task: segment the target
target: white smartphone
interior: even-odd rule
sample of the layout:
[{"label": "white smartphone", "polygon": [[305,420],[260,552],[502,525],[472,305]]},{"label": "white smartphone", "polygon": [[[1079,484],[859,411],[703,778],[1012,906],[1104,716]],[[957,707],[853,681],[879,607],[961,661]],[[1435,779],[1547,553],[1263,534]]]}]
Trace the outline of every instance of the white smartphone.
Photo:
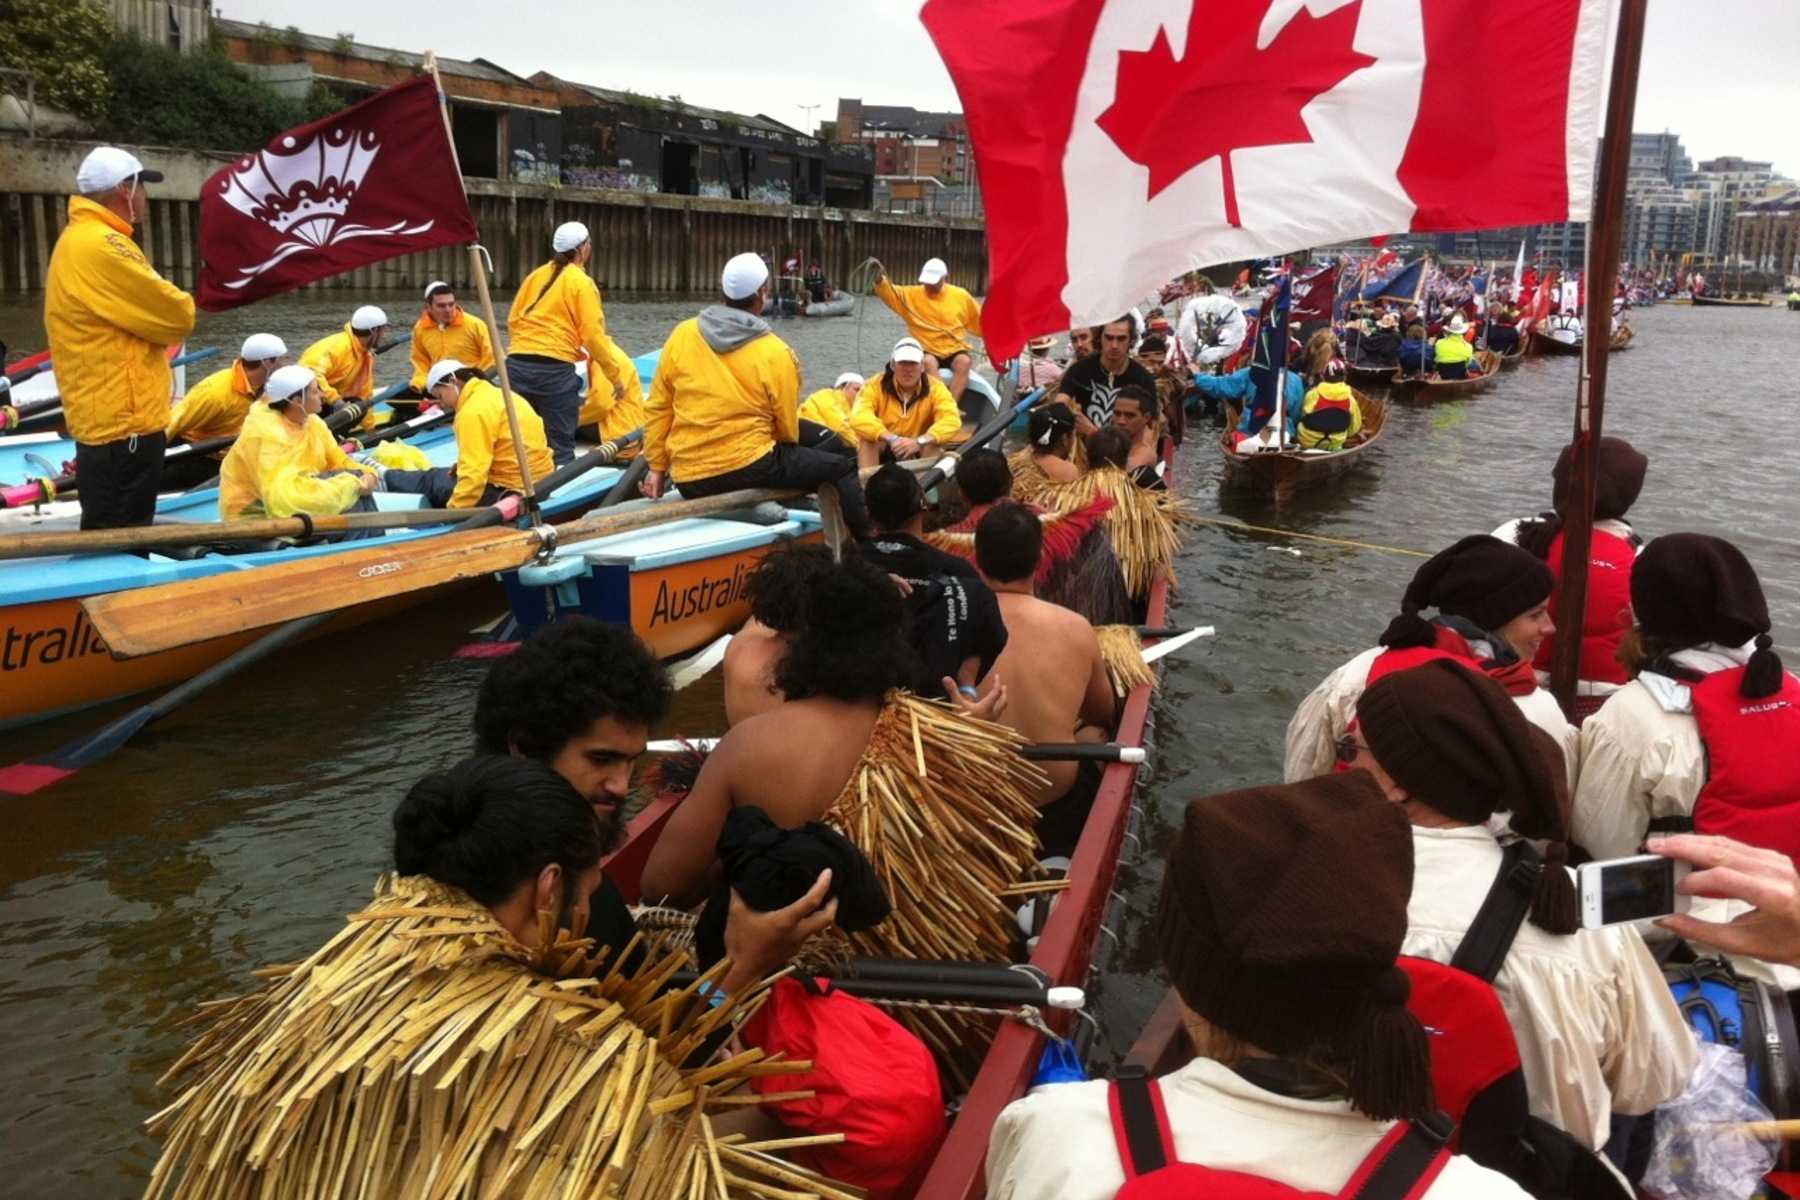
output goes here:
[{"label": "white smartphone", "polygon": [[1582,926],[1588,928],[1639,921],[1687,911],[1690,898],[1677,892],[1677,885],[1690,871],[1690,865],[1658,855],[1641,855],[1582,864],[1577,870]]}]

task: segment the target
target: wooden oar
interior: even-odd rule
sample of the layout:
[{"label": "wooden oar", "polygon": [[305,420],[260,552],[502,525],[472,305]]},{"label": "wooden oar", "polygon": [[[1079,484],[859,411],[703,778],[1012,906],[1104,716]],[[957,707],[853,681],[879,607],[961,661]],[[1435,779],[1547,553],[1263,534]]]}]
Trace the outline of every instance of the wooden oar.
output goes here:
[{"label": "wooden oar", "polygon": [[[1018,970],[1003,964],[854,958],[825,977],[833,989],[870,1000],[899,1000],[972,1004],[997,1008],[1033,1007],[1072,1010],[1084,1009],[1087,998],[1083,988],[1048,984],[1039,972]],[[670,984],[675,987],[690,986],[698,974],[690,969],[674,973]]]},{"label": "wooden oar", "polygon": [[[1021,757],[1034,761],[1092,761],[1140,764],[1148,760],[1146,752],[1142,746],[1127,746],[1116,743],[1036,743],[1019,747],[1018,752]],[[657,740],[647,743],[646,752],[664,754],[681,753],[690,750],[708,752],[715,749],[721,739],[716,737]]]}]

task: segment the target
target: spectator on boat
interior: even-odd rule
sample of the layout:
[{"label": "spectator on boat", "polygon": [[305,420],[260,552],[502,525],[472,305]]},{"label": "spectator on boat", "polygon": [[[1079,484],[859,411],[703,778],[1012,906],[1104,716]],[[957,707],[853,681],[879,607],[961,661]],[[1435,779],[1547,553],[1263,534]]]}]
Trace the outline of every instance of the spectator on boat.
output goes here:
[{"label": "spectator on boat", "polygon": [[1064,365],[1052,357],[1056,339],[1053,335],[1029,340],[1019,361],[1017,389],[1020,396],[1041,387],[1052,392],[1065,371]]},{"label": "spectator on boat", "polygon": [[1503,356],[1512,354],[1518,350],[1521,339],[1518,327],[1519,314],[1517,309],[1509,304],[1500,304],[1490,310],[1490,318],[1486,335],[1487,349]]},{"label": "spectator on boat", "polygon": [[1056,399],[1071,406],[1076,413],[1078,431],[1083,438],[1106,424],[1110,418],[1114,401],[1121,387],[1134,384],[1154,394],[1155,380],[1151,372],[1131,357],[1131,348],[1136,339],[1136,322],[1127,314],[1094,329],[1093,338],[1100,351],[1073,364],[1058,383]]},{"label": "spectator on boat", "polygon": [[1399,348],[1399,371],[1408,376],[1422,376],[1428,373],[1427,367],[1432,359],[1433,349],[1424,324],[1416,322],[1406,326],[1406,335]]},{"label": "spectator on boat", "polygon": [[[1624,518],[1642,490],[1648,459],[1624,439],[1607,436],[1596,442],[1594,460],[1596,481],[1585,607],[1580,635],[1582,644],[1576,710],[1588,716],[1632,677],[1618,656],[1631,624],[1631,576],[1644,541]],[[1568,506],[1574,448],[1565,446],[1552,469],[1552,510],[1532,519],[1509,522],[1493,532],[1495,536],[1519,545],[1549,564],[1556,582],[1549,609],[1556,613],[1561,585],[1564,518]],[[1540,681],[1547,684],[1556,640],[1553,634],[1542,641],[1534,661]]]},{"label": "spectator on boat", "polygon": [[[1027,494],[1045,483],[1066,483],[1081,477],[1081,468],[1074,460],[1078,417],[1072,405],[1050,401],[1030,410],[1027,428],[1027,446],[1008,458],[1016,480]],[[1015,496],[1022,488],[1015,486]]]},{"label": "spectator on boat", "polygon": [[312,369],[297,365],[278,368],[265,382],[262,401],[250,407],[238,437],[220,467],[219,512],[226,521],[265,516],[283,518],[301,515],[325,515],[374,510],[373,495],[378,479],[376,469],[349,459],[319,415],[323,394]]},{"label": "spectator on boat", "polygon": [[1069,345],[1069,355],[1064,365],[1068,366],[1092,354],[1094,350],[1094,334],[1092,326],[1083,326],[1078,328],[1071,328],[1068,333]]},{"label": "spectator on boat", "polygon": [[1479,375],[1479,366],[1473,362],[1474,348],[1467,336],[1471,328],[1461,312],[1457,312],[1450,320],[1443,335],[1433,345],[1432,355],[1435,372],[1440,379],[1457,380],[1468,378],[1472,372]]},{"label": "spectator on boat", "polygon": [[829,449],[835,452],[851,452],[858,439],[849,424],[849,413],[866,382],[863,376],[853,371],[840,373],[832,387],[819,389],[809,395],[799,409],[801,444]]},{"label": "spectator on boat", "polygon": [[[373,392],[374,355],[382,346],[388,319],[383,309],[373,305],[357,307],[342,329],[310,344],[299,356],[298,364],[313,371],[328,415],[342,402],[367,402]],[[373,429],[379,421],[371,407],[356,427],[361,430]]]},{"label": "spectator on boat", "polygon": [[914,459],[946,443],[960,431],[964,420],[953,394],[925,364],[926,354],[919,342],[910,336],[898,340],[880,376],[868,380],[859,392],[846,421],[856,436],[859,465],[867,468],[888,461]]},{"label": "spectator on boat", "polygon": [[1162,334],[1150,333],[1141,340],[1134,356],[1137,362],[1154,376],[1162,370],[1167,355],[1168,345],[1166,337]]},{"label": "spectator on boat", "polygon": [[1323,365],[1318,383],[1306,393],[1298,426],[1298,444],[1304,450],[1339,451],[1361,432],[1363,419],[1360,403],[1347,381],[1347,369],[1342,359],[1333,357]]},{"label": "spectator on boat", "polygon": [[149,525],[154,519],[173,386],[167,351],[187,338],[195,323],[194,298],[157,275],[131,235],[148,210],[146,185],[164,179],[125,150],[103,145],[92,150],[77,169],[77,193],[69,199],[67,225],[57,237],[44,281],[44,322],[69,436],[74,440],[81,530]]},{"label": "spectator on boat", "polygon": [[[1262,433],[1273,412],[1261,404],[1251,367],[1243,367],[1227,375],[1215,376],[1196,374],[1192,382],[1198,393],[1211,404],[1228,403],[1239,409],[1240,415],[1235,429],[1241,440]],[[1303,411],[1305,388],[1299,372],[1284,372],[1285,406],[1285,436],[1290,442],[1295,438],[1298,421]]]},{"label": "spectator on boat", "polygon": [[[1002,1111],[992,1131],[986,1159],[986,1193],[993,1200],[1113,1200],[1115,1196],[1245,1194],[1263,1182],[1313,1195],[1347,1195],[1388,1150],[1395,1123],[1432,1119],[1434,1112],[1427,1033],[1405,1007],[1410,982],[1398,964],[1415,874],[1407,822],[1364,773],[1251,789],[1191,800],[1170,850],[1155,920],[1163,966],[1181,1003],[1182,1031],[1196,1053],[1191,1061],[1148,1085],[1100,1080],[1040,1086]],[[1521,1200],[1527,1194],[1502,1176],[1459,1156],[1449,1157],[1427,1187],[1398,1180],[1393,1192],[1435,1200]],[[1144,1102],[1125,1104],[1127,1087]]]},{"label": "spectator on boat", "polygon": [[[389,469],[382,478],[385,491],[422,495],[428,508],[468,508],[493,505],[506,495],[526,492],[502,393],[475,368],[451,359],[433,364],[426,377],[425,398],[453,415],[458,458],[454,467],[435,467],[418,470]],[[513,396],[513,407],[525,447],[526,462],[534,486],[554,471],[542,419],[522,395]]]},{"label": "spectator on boat", "polygon": [[1155,395],[1136,385],[1126,385],[1115,399],[1110,427],[1126,436],[1129,449],[1123,467],[1139,486],[1155,490],[1166,490],[1167,484],[1163,477],[1165,462],[1162,450]]},{"label": "spectator on boat", "polygon": [[980,303],[965,289],[946,282],[949,271],[944,261],[933,257],[922,266],[916,285],[895,286],[882,272],[874,282],[874,294],[904,321],[912,338],[924,348],[923,369],[934,383],[939,382],[939,367],[948,367],[952,375],[947,389],[954,403],[961,404],[973,363],[971,338],[982,336]]},{"label": "spectator on boat", "polygon": [[1770,616],[1760,581],[1746,556],[1730,542],[1703,534],[1681,533],[1654,538],[1637,558],[1630,579],[1630,596],[1636,623],[1620,651],[1634,679],[1614,693],[1582,727],[1583,769],[1574,804],[1573,839],[1592,855],[1603,858],[1634,854],[1647,834],[1688,831],[1719,835],[1800,858],[1800,724],[1800,685],[1772,648]]},{"label": "spectator on boat", "polygon": [[[645,410],[643,385],[635,361],[614,341],[608,338],[603,349],[610,359],[610,371],[589,361],[587,369],[587,393],[577,418],[579,435],[598,443],[616,439],[645,425]],[[619,459],[634,458],[640,450],[641,444],[622,448]]]},{"label": "spectator on boat", "polygon": [[1531,1113],[1566,1131],[1591,1151],[1607,1146],[1613,1115],[1641,1116],[1681,1094],[1696,1063],[1694,1040],[1642,938],[1630,924],[1582,930],[1573,876],[1567,869],[1566,789],[1560,752],[1495,682],[1454,661],[1439,659],[1373,681],[1356,703],[1357,720],[1339,748],[1338,760],[1353,771],[1366,770],[1412,825],[1414,876],[1404,954],[1450,964],[1503,868],[1503,843],[1493,821],[1505,813],[1504,841],[1526,837],[1544,847],[1528,921],[1518,929],[1493,984],[1516,1036]]},{"label": "spectator on boat", "polygon": [[[1530,665],[1542,639],[1556,632],[1547,608],[1555,579],[1546,563],[1521,548],[1484,534],[1463,538],[1422,565],[1406,587],[1399,614],[1389,624],[1376,647],[1359,654],[1328,675],[1300,704],[1286,731],[1284,777],[1291,782],[1331,772],[1337,747],[1354,722],[1357,700],[1368,685],[1387,674],[1439,658],[1450,658],[1492,677],[1513,698],[1529,721],[1551,736],[1563,753],[1567,779],[1574,783],[1578,759],[1579,731],[1569,724],[1551,694],[1540,687]],[[1435,607],[1437,616],[1427,621],[1420,612]]]},{"label": "spectator on boat", "polygon": [[[1105,742],[1117,720],[1117,703],[1094,628],[1078,613],[1036,597],[1035,582],[1045,537],[1039,515],[1017,502],[1003,501],[985,514],[975,529],[976,560],[982,578],[997,599],[1007,633],[1006,648],[993,668],[1004,679],[1024,681],[1009,688],[1008,708],[1000,719],[1030,742]],[[1098,761],[1044,763],[1044,780],[1032,793],[1039,812],[1037,830],[1045,856],[1072,855],[1088,816],[1103,769]]]},{"label": "spectator on boat", "polygon": [[[465,1194],[518,1193],[513,1171],[522,1163],[580,1194],[667,1192],[644,1174],[682,1161],[681,1178],[722,1196],[727,1179],[685,1140],[715,1138],[714,1116],[693,1101],[696,1085],[749,1089],[751,1078],[715,1060],[712,1028],[737,1024],[730,997],[760,978],[736,964],[714,999],[669,1005],[659,984],[676,957],[660,948],[634,961],[599,961],[573,936],[590,922],[589,897],[602,880],[606,842],[590,805],[556,770],[513,754],[475,756],[415,783],[392,816],[394,873],[377,882],[373,900],[304,964],[265,971],[266,984],[246,995],[207,1006],[204,1031],[179,1064],[183,1098],[156,1120],[168,1137],[158,1176],[177,1195],[319,1196],[344,1179],[363,1194],[417,1195],[424,1181],[446,1171]],[[792,1165],[732,1164],[772,1184],[820,1186]],[[244,1090],[244,1082],[265,1070],[271,1085]]]},{"label": "spectator on boat", "polygon": [[408,389],[409,397],[422,399],[427,389],[426,377],[433,364],[445,360],[456,360],[474,367],[485,374],[495,370],[496,360],[489,329],[483,319],[464,311],[458,303],[454,289],[446,282],[434,281],[425,288],[423,311],[413,326],[409,354],[412,371]]},{"label": "spectator on boat", "polygon": [[1390,312],[1381,315],[1373,331],[1365,333],[1359,342],[1357,366],[1395,367],[1399,366],[1402,343],[1398,316]]},{"label": "spectator on boat", "polygon": [[1184,304],[1176,325],[1176,336],[1185,361],[1198,373],[1208,375],[1216,374],[1225,362],[1234,356],[1247,338],[1248,323],[1242,308],[1231,297],[1216,294],[1210,281],[1203,277],[1197,281],[1195,295]]},{"label": "spectator on boat", "polygon": [[621,395],[628,390],[628,376],[636,372],[619,366],[630,359],[610,347],[600,291],[585,270],[593,249],[587,227],[574,221],[562,223],[552,234],[553,259],[532,271],[522,281],[510,309],[507,322],[509,341],[506,366],[510,385],[528,398],[543,418],[553,459],[559,467],[573,460],[584,392],[575,365],[586,352],[590,373],[597,368]]},{"label": "spectator on boat", "polygon": [[809,265],[804,276],[804,282],[809,298],[813,302],[822,303],[832,299],[833,291],[822,266],[816,262]]},{"label": "spectator on boat", "polygon": [[650,468],[641,488],[646,496],[659,499],[671,479],[685,497],[699,498],[745,488],[816,488],[829,484],[837,491],[846,523],[854,534],[867,533],[867,516],[854,465],[838,453],[797,444],[800,373],[796,356],[760,316],[767,302],[768,267],[757,254],[743,253],[728,261],[720,277],[724,300],[677,326],[663,348],[646,407],[644,449]]},{"label": "spectator on boat", "polygon": [[[285,363],[287,348],[281,338],[269,333],[255,333],[244,340],[238,357],[231,365],[206,377],[175,402],[164,431],[169,445],[237,437],[249,411],[260,397],[270,374]],[[164,467],[163,485],[177,490],[195,486],[215,477],[229,446],[192,459],[177,468],[171,464]]]}]

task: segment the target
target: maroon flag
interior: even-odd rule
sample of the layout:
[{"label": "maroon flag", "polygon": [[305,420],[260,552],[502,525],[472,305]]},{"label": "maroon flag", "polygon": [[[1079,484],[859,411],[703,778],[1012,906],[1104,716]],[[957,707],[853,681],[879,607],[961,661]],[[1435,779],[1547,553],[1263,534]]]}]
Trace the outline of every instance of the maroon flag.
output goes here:
[{"label": "maroon flag", "polygon": [[1338,266],[1336,262],[1316,267],[1293,280],[1290,319],[1296,323],[1332,319],[1338,281]]},{"label": "maroon flag", "polygon": [[201,191],[199,305],[207,311],[222,311],[396,256],[479,239],[430,76],[420,76],[331,116],[282,133],[260,152],[241,158],[212,176]]}]

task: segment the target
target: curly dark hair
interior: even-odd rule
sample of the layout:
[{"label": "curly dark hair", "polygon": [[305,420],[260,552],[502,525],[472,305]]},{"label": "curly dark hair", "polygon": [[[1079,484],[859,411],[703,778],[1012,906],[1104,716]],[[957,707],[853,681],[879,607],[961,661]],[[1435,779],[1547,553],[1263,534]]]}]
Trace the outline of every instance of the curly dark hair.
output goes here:
[{"label": "curly dark hair", "polygon": [[1013,482],[1012,472],[1006,456],[999,451],[983,447],[968,452],[956,467],[955,478],[970,505],[979,505],[992,503],[1010,495]]},{"label": "curly dark hair", "polygon": [[919,673],[917,657],[906,636],[905,607],[898,590],[879,568],[852,557],[811,581],[808,622],[775,672],[774,683],[790,702],[818,695],[851,702],[879,700],[890,690],[905,687]]},{"label": "curly dark hair", "polygon": [[631,725],[652,726],[668,715],[673,690],[657,657],[629,628],[574,615],[548,624],[526,639],[513,654],[495,662],[479,689],[474,720],[477,750],[490,754],[519,753],[545,762],[554,757],[568,740],[607,716]]},{"label": "curly dark hair", "polygon": [[830,551],[821,544],[789,543],[770,550],[746,581],[752,616],[760,623],[778,632],[789,633],[799,630],[807,623],[807,608],[812,583],[818,576],[832,572],[834,562]]},{"label": "curly dark hair", "polygon": [[1123,469],[1128,464],[1131,448],[1130,439],[1124,431],[1108,425],[1098,430],[1086,439],[1086,448],[1090,468],[1111,466]]}]

